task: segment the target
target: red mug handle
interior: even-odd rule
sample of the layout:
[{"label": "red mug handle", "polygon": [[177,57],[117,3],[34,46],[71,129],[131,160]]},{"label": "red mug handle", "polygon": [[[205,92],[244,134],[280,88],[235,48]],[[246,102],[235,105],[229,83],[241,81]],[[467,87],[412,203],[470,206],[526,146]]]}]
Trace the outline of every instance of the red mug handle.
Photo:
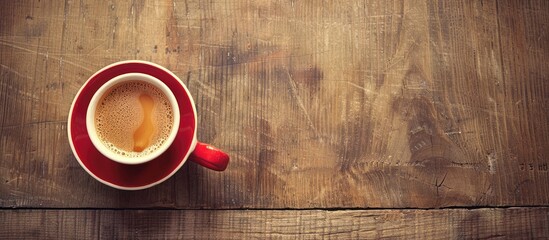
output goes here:
[{"label": "red mug handle", "polygon": [[194,162],[199,164],[207,168],[218,171],[224,171],[227,167],[230,159],[228,155],[220,150],[208,144],[198,142],[194,150],[191,154],[189,159]]}]

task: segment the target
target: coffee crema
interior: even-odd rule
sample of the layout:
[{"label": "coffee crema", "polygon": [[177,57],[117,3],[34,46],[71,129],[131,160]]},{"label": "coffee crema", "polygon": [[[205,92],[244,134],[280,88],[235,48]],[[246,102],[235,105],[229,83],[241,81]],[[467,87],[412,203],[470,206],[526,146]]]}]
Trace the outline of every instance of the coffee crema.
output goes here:
[{"label": "coffee crema", "polygon": [[145,156],[155,151],[165,142],[169,135],[173,125],[173,117],[172,108],[168,99],[162,91],[151,84],[139,81],[127,81],[114,86],[103,95],[98,103],[95,114],[95,123],[97,134],[101,142],[110,150],[114,153],[128,157],[140,157]]}]

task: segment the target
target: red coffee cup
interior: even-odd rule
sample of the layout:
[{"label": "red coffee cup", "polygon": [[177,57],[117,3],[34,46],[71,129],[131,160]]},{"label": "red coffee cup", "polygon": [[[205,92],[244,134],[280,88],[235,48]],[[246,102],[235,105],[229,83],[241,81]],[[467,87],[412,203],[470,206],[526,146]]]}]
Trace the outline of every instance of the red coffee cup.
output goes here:
[{"label": "red coffee cup", "polygon": [[[197,117],[195,104],[186,86],[175,74],[163,67],[153,63],[139,60],[131,60],[114,63],[103,68],[89,78],[76,95],[70,109],[68,120],[68,137],[73,152],[78,162],[92,177],[109,186],[120,189],[129,190],[137,190],[151,187],[164,181],[173,175],[188,159],[212,170],[221,171],[225,170],[229,161],[229,155],[214,147],[197,141]],[[171,97],[175,97],[176,104],[174,109],[178,109],[178,122],[173,130],[175,137],[171,136],[166,146],[155,152],[153,157],[141,159],[133,162],[112,154],[98,146],[99,142],[90,122],[89,114],[95,112],[89,109],[97,103],[98,92],[105,92],[105,86],[112,85],[114,81],[120,81],[121,76],[135,76],[141,76],[145,80],[152,79],[162,86],[165,93]]]}]

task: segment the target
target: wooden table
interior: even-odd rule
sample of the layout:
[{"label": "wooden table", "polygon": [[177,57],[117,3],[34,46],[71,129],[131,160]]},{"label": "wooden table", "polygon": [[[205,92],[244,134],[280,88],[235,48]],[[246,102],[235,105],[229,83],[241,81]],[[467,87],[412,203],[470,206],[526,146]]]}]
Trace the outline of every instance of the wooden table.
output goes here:
[{"label": "wooden table", "polygon": [[[3,1],[0,13],[0,239],[29,237],[42,239],[73,238],[111,238],[118,239],[159,238],[261,238],[337,238],[348,239],[381,238],[549,238],[549,2],[544,0],[456,1],[266,1],[223,0],[144,1]],[[227,151],[232,157],[228,170],[219,173],[188,163],[164,183],[144,191],[120,191],[99,183],[83,170],[73,156],[67,138],[67,117],[73,97],[91,74],[112,62],[136,58],[158,63],[175,72],[189,88],[198,106],[198,138]]]}]

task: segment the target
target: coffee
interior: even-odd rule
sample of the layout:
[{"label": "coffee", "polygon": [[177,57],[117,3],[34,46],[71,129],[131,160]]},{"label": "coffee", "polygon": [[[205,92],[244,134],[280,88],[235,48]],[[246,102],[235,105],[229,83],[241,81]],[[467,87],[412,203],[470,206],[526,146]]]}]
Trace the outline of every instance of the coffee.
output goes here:
[{"label": "coffee", "polygon": [[173,124],[173,112],[170,102],[164,93],[156,87],[148,83],[141,81],[127,81],[118,84],[109,89],[101,98],[98,103],[95,114],[95,125],[98,137],[102,144],[114,153],[130,158],[145,156],[153,152],[161,146],[167,139],[171,131]]}]

